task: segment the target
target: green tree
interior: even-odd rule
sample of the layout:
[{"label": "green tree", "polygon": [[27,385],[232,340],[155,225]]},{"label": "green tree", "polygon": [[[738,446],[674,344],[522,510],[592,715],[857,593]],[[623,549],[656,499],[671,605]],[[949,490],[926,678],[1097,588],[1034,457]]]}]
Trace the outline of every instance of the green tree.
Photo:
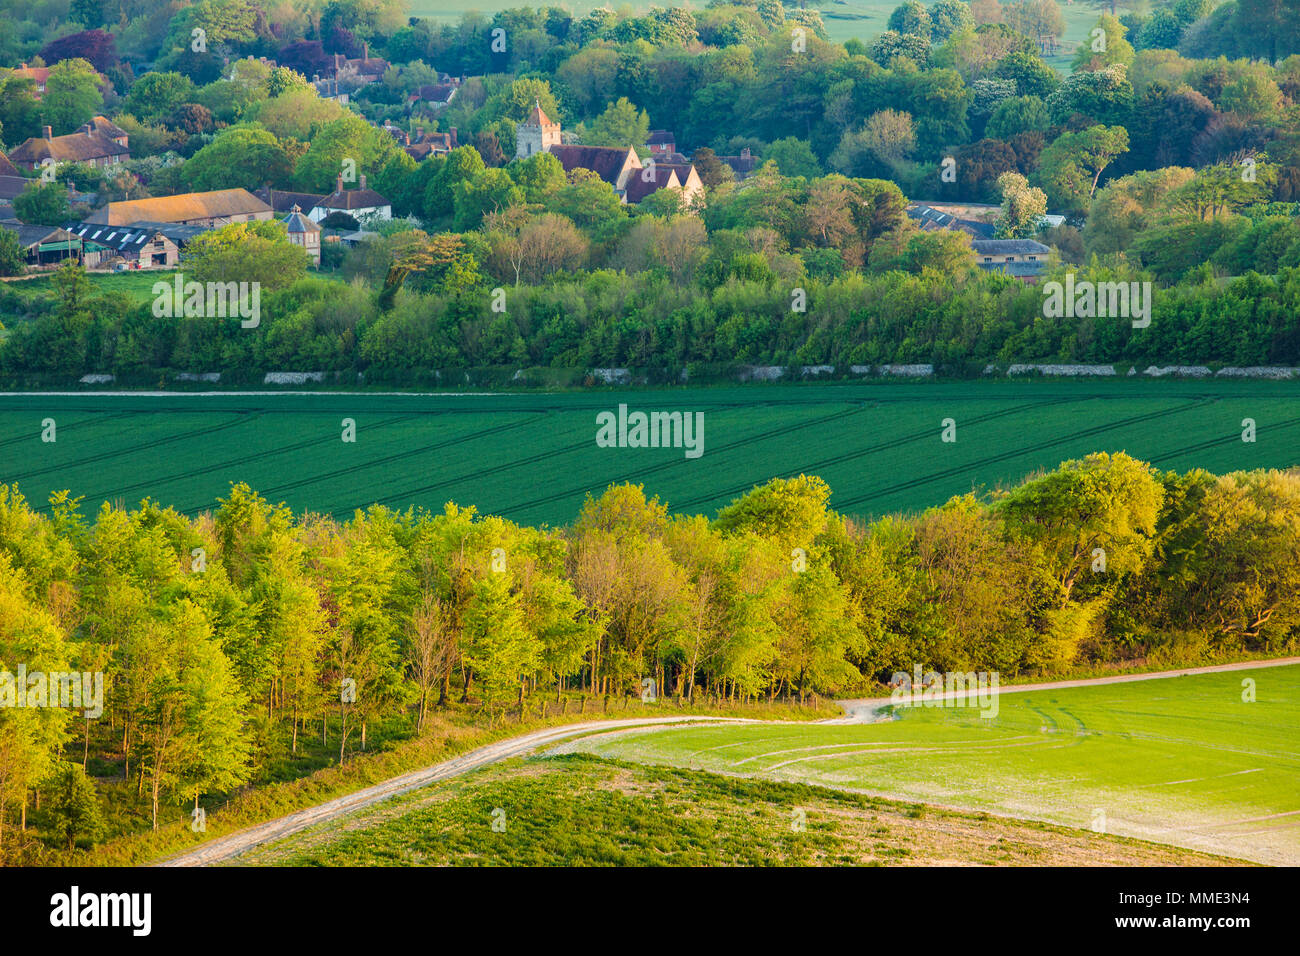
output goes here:
[{"label": "green tree", "polygon": [[100,78],[93,66],[84,59],[76,58],[61,61],[51,68],[46,81],[46,91],[41,100],[41,113],[46,124],[51,126],[56,134],[70,133],[87,122],[103,108],[103,97],[99,89]]},{"label": "green tree", "polygon": [[48,811],[54,831],[66,841],[67,849],[72,850],[80,837],[93,844],[103,826],[102,814],[94,785],[79,765],[65,762],[55,773],[49,799]]},{"label": "green tree", "polygon": [[616,102],[609,104],[605,111],[591,123],[584,138],[588,145],[613,147],[642,146],[647,142],[649,130],[649,119],[645,110],[639,110],[625,97],[620,97]]},{"label": "green tree", "polygon": [[59,182],[47,183],[32,181],[14,200],[14,211],[18,219],[25,223],[52,226],[62,225],[70,219],[71,209],[66,186]]},{"label": "green tree", "polygon": [[1103,173],[1114,160],[1128,151],[1129,139],[1127,130],[1122,127],[1094,126],[1076,133],[1064,133],[1040,154],[1038,176],[1050,200],[1055,204],[1074,210],[1085,210],[1091,202]]},{"label": "green tree", "polygon": [[255,190],[268,183],[277,188],[287,186],[294,170],[294,163],[289,153],[273,134],[255,126],[238,126],[225,129],[183,164],[181,174],[188,185],[197,192],[240,187]]},{"label": "green tree", "polygon": [[1098,550],[1104,553],[1105,574],[1113,576],[1139,572],[1153,555],[1156,522],[1163,500],[1163,491],[1150,466],[1122,453],[1110,454],[1103,452],[1063,463],[1055,472],[1026,482],[1005,496],[997,505],[1011,531],[1042,549],[1046,566],[1059,586],[1060,606],[1065,608],[1078,581],[1098,562]]}]

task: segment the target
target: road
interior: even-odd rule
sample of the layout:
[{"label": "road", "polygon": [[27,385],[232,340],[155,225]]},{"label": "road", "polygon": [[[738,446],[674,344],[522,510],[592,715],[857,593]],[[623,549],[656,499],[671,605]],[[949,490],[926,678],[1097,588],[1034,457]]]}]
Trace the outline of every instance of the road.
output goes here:
[{"label": "road", "polygon": [[[594,732],[616,732],[664,724],[712,722],[755,722],[744,718],[695,716],[596,720],[539,730],[492,743],[449,760],[393,778],[382,783],[226,836],[159,862],[159,866],[204,866],[227,861],[261,844],[276,841],[392,797],[573,737]],[[1249,670],[1300,663],[1300,656],[1278,659],[1067,681],[998,687],[999,694],[1058,689],[1171,678],[1197,674]],[[845,717],[827,719],[824,723],[868,723],[880,719],[879,710],[895,702],[889,697],[836,701],[847,712]]]}]

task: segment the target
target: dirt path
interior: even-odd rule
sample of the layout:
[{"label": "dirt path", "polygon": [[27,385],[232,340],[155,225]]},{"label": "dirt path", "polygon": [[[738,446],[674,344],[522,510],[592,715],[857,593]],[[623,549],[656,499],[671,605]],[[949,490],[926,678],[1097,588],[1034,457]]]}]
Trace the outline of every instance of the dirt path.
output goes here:
[{"label": "dirt path", "polygon": [[159,866],[205,866],[233,858],[261,844],[285,838],[309,827],[366,807],[389,798],[493,763],[529,752],[539,747],[596,730],[631,729],[642,726],[694,722],[750,722],[744,718],[697,716],[671,717],[589,721],[544,729],[493,743],[432,766],[395,777],[376,785],[232,834],[159,862]]},{"label": "dirt path", "polygon": [[[441,763],[393,778],[388,781],[232,834],[159,862],[159,866],[204,866],[231,859],[256,846],[282,839],[319,823],[325,822],[397,795],[507,759],[565,739],[597,731],[617,733],[642,727],[691,722],[763,722],[731,717],[681,716],[675,717],[589,721],[548,728],[490,744]],[[1289,658],[1079,680],[998,687],[999,694],[1143,681],[1198,674],[1248,670],[1300,663],[1300,657]],[[821,721],[836,724],[873,722],[880,709],[894,702],[890,697],[838,701],[848,716]]]},{"label": "dirt path", "polygon": [[[1023,692],[1072,688],[1160,679],[1200,674],[1246,670],[1300,664],[1300,656],[1279,659],[1197,667],[1165,671],[1118,675],[1106,677],[1042,683],[1001,686],[995,691],[998,695]],[[846,710],[848,716],[823,722],[839,724],[869,722],[876,720],[881,709],[896,702],[890,697],[844,700],[836,702]],[[946,700],[961,695],[964,691],[952,691],[935,695],[933,700]]]}]

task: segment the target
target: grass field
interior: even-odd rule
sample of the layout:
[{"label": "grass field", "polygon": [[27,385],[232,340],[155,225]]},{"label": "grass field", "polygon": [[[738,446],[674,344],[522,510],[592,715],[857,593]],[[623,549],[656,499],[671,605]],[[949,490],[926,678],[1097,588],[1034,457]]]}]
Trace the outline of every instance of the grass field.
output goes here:
[{"label": "grass field", "polygon": [[[1109,685],[1004,694],[997,715],[988,719],[972,708],[896,708],[897,720],[863,725],[698,726],[590,737],[555,748],[557,752],[580,750],[602,757],[846,788],[974,811],[985,811],[1078,828],[1103,824],[1106,832],[1262,862],[1296,865],[1300,857],[1300,665]],[[1243,680],[1255,680],[1256,701],[1243,702]]]},{"label": "grass field", "polygon": [[[710,514],[754,485],[778,475],[817,474],[829,481],[837,511],[866,516],[925,508],[962,493],[1016,483],[1029,473],[1093,451],[1125,451],[1163,468],[1182,470],[1197,466],[1217,471],[1300,465],[1300,397],[1293,382],[1041,381],[936,384],[859,383],[500,394],[284,393],[0,394],[0,482],[15,483],[35,505],[44,506],[51,490],[69,489],[93,511],[104,500],[133,505],[147,496],[193,515],[209,508],[238,480],[291,507],[344,516],[373,502],[438,510],[449,500],[526,523],[568,523],[586,496],[620,480],[642,483],[675,511]],[[690,460],[681,449],[598,448],[595,415],[621,403],[634,410],[704,412],[704,455]],[[1242,418],[1256,419],[1259,439],[1251,445],[1240,440]],[[957,422],[957,442],[940,442],[941,420],[951,417]],[[356,420],[356,443],[341,442],[342,419]],[[42,442],[42,421],[56,420],[56,442]]]},{"label": "grass field", "polygon": [[[902,0],[829,0],[809,5],[821,13],[830,41],[838,44],[854,38],[868,42],[886,30],[889,16]],[[523,0],[410,0],[410,15],[450,23],[459,22],[465,13],[475,11],[489,17],[498,11],[526,6],[536,7],[549,5],[541,2],[527,3]],[[1082,2],[1065,1],[1061,6],[1066,28],[1058,55],[1046,61],[1060,71],[1068,73],[1074,49],[1088,36],[1101,11]],[[561,6],[580,18],[601,5],[620,10],[625,5],[642,14],[652,6],[680,6],[701,10],[707,5],[701,0],[630,0],[626,3],[609,3],[605,0],[558,0],[553,5]],[[798,6],[797,0],[787,0],[786,7],[791,10]]]},{"label": "grass field", "polygon": [[798,784],[735,779],[693,771],[648,767],[569,756],[545,760],[513,761],[410,794],[275,843],[260,846],[234,861],[237,865],[344,866],[511,865],[920,865],[924,864],[1053,865],[1216,865],[1223,859],[1188,851],[1028,822],[998,820],[982,815],[939,810]]}]

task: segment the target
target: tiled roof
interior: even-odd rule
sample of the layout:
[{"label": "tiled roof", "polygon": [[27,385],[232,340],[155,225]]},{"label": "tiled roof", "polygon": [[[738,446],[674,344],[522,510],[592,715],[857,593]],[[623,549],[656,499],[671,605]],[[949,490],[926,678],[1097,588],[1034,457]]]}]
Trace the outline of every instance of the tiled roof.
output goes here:
[{"label": "tiled roof", "polygon": [[550,119],[541,107],[539,101],[535,100],[535,104],[525,121],[525,125],[545,128],[559,125]]},{"label": "tiled roof", "polygon": [[273,190],[265,186],[253,193],[256,197],[268,205],[277,213],[287,213],[296,205],[309,210],[315,207],[325,196],[318,194]]},{"label": "tiled roof", "polygon": [[0,179],[0,199],[12,200],[19,195],[30,185],[39,181],[18,176],[2,175]]},{"label": "tiled roof", "polygon": [[102,115],[96,115],[90,120],[89,125],[97,132],[111,139],[128,136],[127,132]]},{"label": "tiled roof", "polygon": [[197,236],[209,231],[207,226],[187,225],[149,221],[137,221],[130,224],[130,227],[138,229],[150,229],[167,237],[179,246],[183,246]]},{"label": "tiled roof", "polygon": [[302,213],[300,206],[294,204],[289,214],[284,220],[288,233],[293,234],[321,232],[320,227],[314,222]]},{"label": "tiled roof", "polygon": [[665,130],[651,130],[646,145],[675,145],[675,136],[671,131]]},{"label": "tiled roof", "polygon": [[1047,254],[1051,251],[1048,246],[1033,240],[1021,239],[978,239],[972,241],[972,247],[978,255],[992,255]]},{"label": "tiled roof", "polygon": [[940,229],[952,229],[966,232],[977,239],[992,239],[993,227],[991,223],[957,217],[947,212],[922,204],[909,206],[906,211],[908,216],[916,221],[922,230],[929,231]]},{"label": "tiled roof", "polygon": [[316,208],[336,210],[354,210],[391,205],[389,200],[373,190],[364,188],[338,190],[322,199],[315,204]]},{"label": "tiled roof", "polygon": [[155,228],[144,226],[117,226],[88,223],[77,223],[68,225],[67,230],[85,242],[123,252],[135,254],[147,245],[153,243],[161,231]]},{"label": "tiled roof", "polygon": [[29,249],[33,246],[46,241],[66,241],[70,236],[63,229],[42,225],[28,225],[16,220],[0,220],[0,227],[16,234],[20,244],[25,249]]},{"label": "tiled roof", "polygon": [[38,164],[49,157],[56,162],[81,162],[111,157],[123,157],[129,155],[129,149],[98,132],[80,132],[54,137],[48,140],[36,137],[30,138],[11,151],[10,158],[27,164]]},{"label": "tiled roof", "polygon": [[8,159],[1,151],[0,153],[0,176],[21,176],[20,172]]},{"label": "tiled roof", "polygon": [[674,171],[658,165],[652,167],[648,165],[642,169],[634,172],[629,176],[626,186],[626,198],[629,203],[638,203],[647,196],[664,188],[681,188],[681,183]]},{"label": "tiled roof", "polygon": [[743,178],[745,176],[753,172],[759,164],[758,159],[751,155],[738,155],[734,156],[718,156],[717,158],[722,162],[731,167],[734,172]]},{"label": "tiled roof", "polygon": [[87,221],[92,222],[119,225],[141,221],[178,223],[192,220],[263,214],[272,211],[269,205],[242,188],[231,189],[110,203],[93,214]]},{"label": "tiled roof", "polygon": [[629,154],[633,152],[630,147],[623,148],[574,145],[556,145],[551,147],[550,151],[560,162],[566,173],[576,168],[590,169],[607,182],[615,186]]},{"label": "tiled roof", "polygon": [[[659,168],[674,171],[677,175],[678,179],[682,186],[686,186],[691,174],[695,172],[693,164],[689,163],[661,162],[657,162]],[[698,179],[698,173],[695,174]]]},{"label": "tiled roof", "polygon": [[450,102],[458,88],[457,84],[445,83],[420,86],[416,92],[412,94],[411,99],[425,101],[440,104],[445,104]]}]

